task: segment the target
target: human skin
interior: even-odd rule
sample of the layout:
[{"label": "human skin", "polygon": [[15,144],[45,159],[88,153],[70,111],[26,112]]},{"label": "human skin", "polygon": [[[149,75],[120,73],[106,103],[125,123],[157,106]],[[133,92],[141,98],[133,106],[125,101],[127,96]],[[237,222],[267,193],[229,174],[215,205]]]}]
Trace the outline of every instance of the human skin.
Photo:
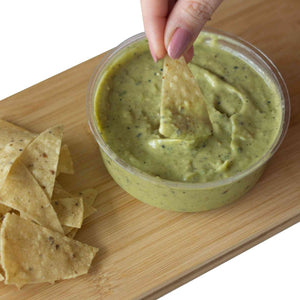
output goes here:
[{"label": "human skin", "polygon": [[164,57],[167,53],[171,58],[176,59],[183,55],[188,62],[193,58],[193,42],[195,41],[204,25],[211,17],[216,8],[221,4],[222,0],[148,0],[141,0],[141,6],[145,30],[149,43],[150,52],[155,62]]}]

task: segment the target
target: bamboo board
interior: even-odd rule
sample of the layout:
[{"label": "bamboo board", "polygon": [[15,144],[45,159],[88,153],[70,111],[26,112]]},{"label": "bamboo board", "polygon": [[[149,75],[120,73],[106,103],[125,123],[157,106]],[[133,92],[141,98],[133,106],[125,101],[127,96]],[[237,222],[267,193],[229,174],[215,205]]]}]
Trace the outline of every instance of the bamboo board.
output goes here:
[{"label": "bamboo board", "polygon": [[4,100],[0,102],[0,117],[25,127],[30,130],[39,132],[55,124],[62,123],[65,128],[65,141],[69,146],[75,162],[76,176],[61,175],[61,181],[71,192],[92,186],[97,188],[100,194],[96,203],[98,212],[87,219],[77,236],[79,240],[100,248],[89,274],[76,279],[61,281],[54,285],[46,284],[26,286],[21,290],[0,283],[0,296],[4,299],[71,299],[78,297],[85,299],[112,299],[155,298],[203,273],[300,220],[300,102],[300,92],[299,47],[300,28],[297,22],[297,15],[300,10],[300,2],[291,0],[282,1],[278,0],[260,1],[227,0],[216,13],[209,25],[235,34],[254,44],[269,56],[278,67],[286,81],[290,92],[292,107],[292,116],[288,135],[279,150],[272,159],[265,173],[257,186],[239,201],[229,206],[212,211],[200,213],[179,213],[160,210],[137,201],[117,186],[106,171],[100,156],[97,145],[88,127],[85,111],[85,98],[88,82],[96,66],[100,62],[102,55],[85,62]]}]

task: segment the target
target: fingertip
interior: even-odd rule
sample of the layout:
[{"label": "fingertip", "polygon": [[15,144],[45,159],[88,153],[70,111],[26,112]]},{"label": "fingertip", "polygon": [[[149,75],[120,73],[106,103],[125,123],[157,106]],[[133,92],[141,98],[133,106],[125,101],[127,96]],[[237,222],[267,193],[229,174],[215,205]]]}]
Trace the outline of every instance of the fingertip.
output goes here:
[{"label": "fingertip", "polygon": [[157,56],[158,60],[163,59],[167,53],[166,49],[165,48],[161,49],[161,50],[158,54]]},{"label": "fingertip", "polygon": [[152,57],[155,63],[158,61],[158,58],[153,48],[149,42],[149,49]]},{"label": "fingertip", "polygon": [[155,45],[149,41],[149,49],[152,57],[155,63],[157,62],[165,56],[167,52],[164,46],[159,46],[159,45],[155,47]]}]

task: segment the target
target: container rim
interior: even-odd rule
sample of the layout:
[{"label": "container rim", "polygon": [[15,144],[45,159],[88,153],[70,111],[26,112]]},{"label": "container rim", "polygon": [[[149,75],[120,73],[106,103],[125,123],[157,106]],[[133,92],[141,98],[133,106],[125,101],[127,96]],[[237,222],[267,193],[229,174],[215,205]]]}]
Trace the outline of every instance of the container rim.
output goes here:
[{"label": "container rim", "polygon": [[132,166],[123,160],[119,158],[105,142],[97,125],[97,121],[95,111],[95,92],[98,86],[99,80],[104,73],[107,66],[126,48],[130,45],[146,38],[145,33],[143,32],[135,35],[122,42],[118,46],[107,52],[96,68],[89,82],[86,98],[86,110],[89,126],[98,144],[108,157],[117,163],[121,168],[135,176],[138,176],[155,184],[169,186],[170,188],[197,189],[209,189],[229,184],[235,182],[252,173],[265,164],[274,154],[278,149],[286,135],[290,119],[290,103],[289,94],[284,79],[275,65],[263,52],[248,42],[232,34],[216,29],[207,27],[202,30],[203,33],[214,34],[225,41],[242,48],[250,53],[263,63],[266,70],[270,72],[275,80],[276,86],[280,94],[282,110],[280,129],[277,136],[267,152],[256,162],[248,168],[229,177],[219,180],[199,183],[195,182],[189,182],[173,181],[161,178],[158,176],[153,176]]}]

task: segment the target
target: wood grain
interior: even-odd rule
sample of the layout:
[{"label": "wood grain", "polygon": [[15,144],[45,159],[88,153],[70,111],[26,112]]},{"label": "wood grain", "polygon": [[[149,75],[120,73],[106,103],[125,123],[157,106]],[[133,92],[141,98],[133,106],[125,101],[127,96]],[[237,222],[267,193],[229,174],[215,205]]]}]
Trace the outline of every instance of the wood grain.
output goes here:
[{"label": "wood grain", "polygon": [[0,298],[5,299],[72,299],[76,296],[85,299],[137,299],[144,298],[153,299],[214,267],[300,220],[300,135],[300,67],[299,43],[300,29],[298,14],[300,10],[300,0],[254,0],[250,1],[234,0],[226,0],[214,16],[209,25],[235,34],[254,44],[272,59],[279,69],[286,81],[290,93],[292,106],[292,116],[289,131],[284,142],[271,161],[258,185],[239,201],[229,206],[212,211],[199,213],[179,213],[160,210],[137,201],[116,185],[106,171],[100,156],[97,145],[88,127],[85,111],[85,98],[88,82],[96,66],[100,62],[102,55],[96,57],[4,100],[0,102],[0,117],[18,124],[34,131],[40,132],[46,128],[59,123],[65,126],[65,141],[69,146],[75,162],[76,176],[61,175],[61,181],[71,191],[93,186],[97,188],[100,194],[96,203],[99,212],[87,219],[77,237],[79,240],[100,248],[89,274],[76,279],[61,281],[54,285],[44,284],[28,286],[19,291],[14,287],[0,284]]}]

